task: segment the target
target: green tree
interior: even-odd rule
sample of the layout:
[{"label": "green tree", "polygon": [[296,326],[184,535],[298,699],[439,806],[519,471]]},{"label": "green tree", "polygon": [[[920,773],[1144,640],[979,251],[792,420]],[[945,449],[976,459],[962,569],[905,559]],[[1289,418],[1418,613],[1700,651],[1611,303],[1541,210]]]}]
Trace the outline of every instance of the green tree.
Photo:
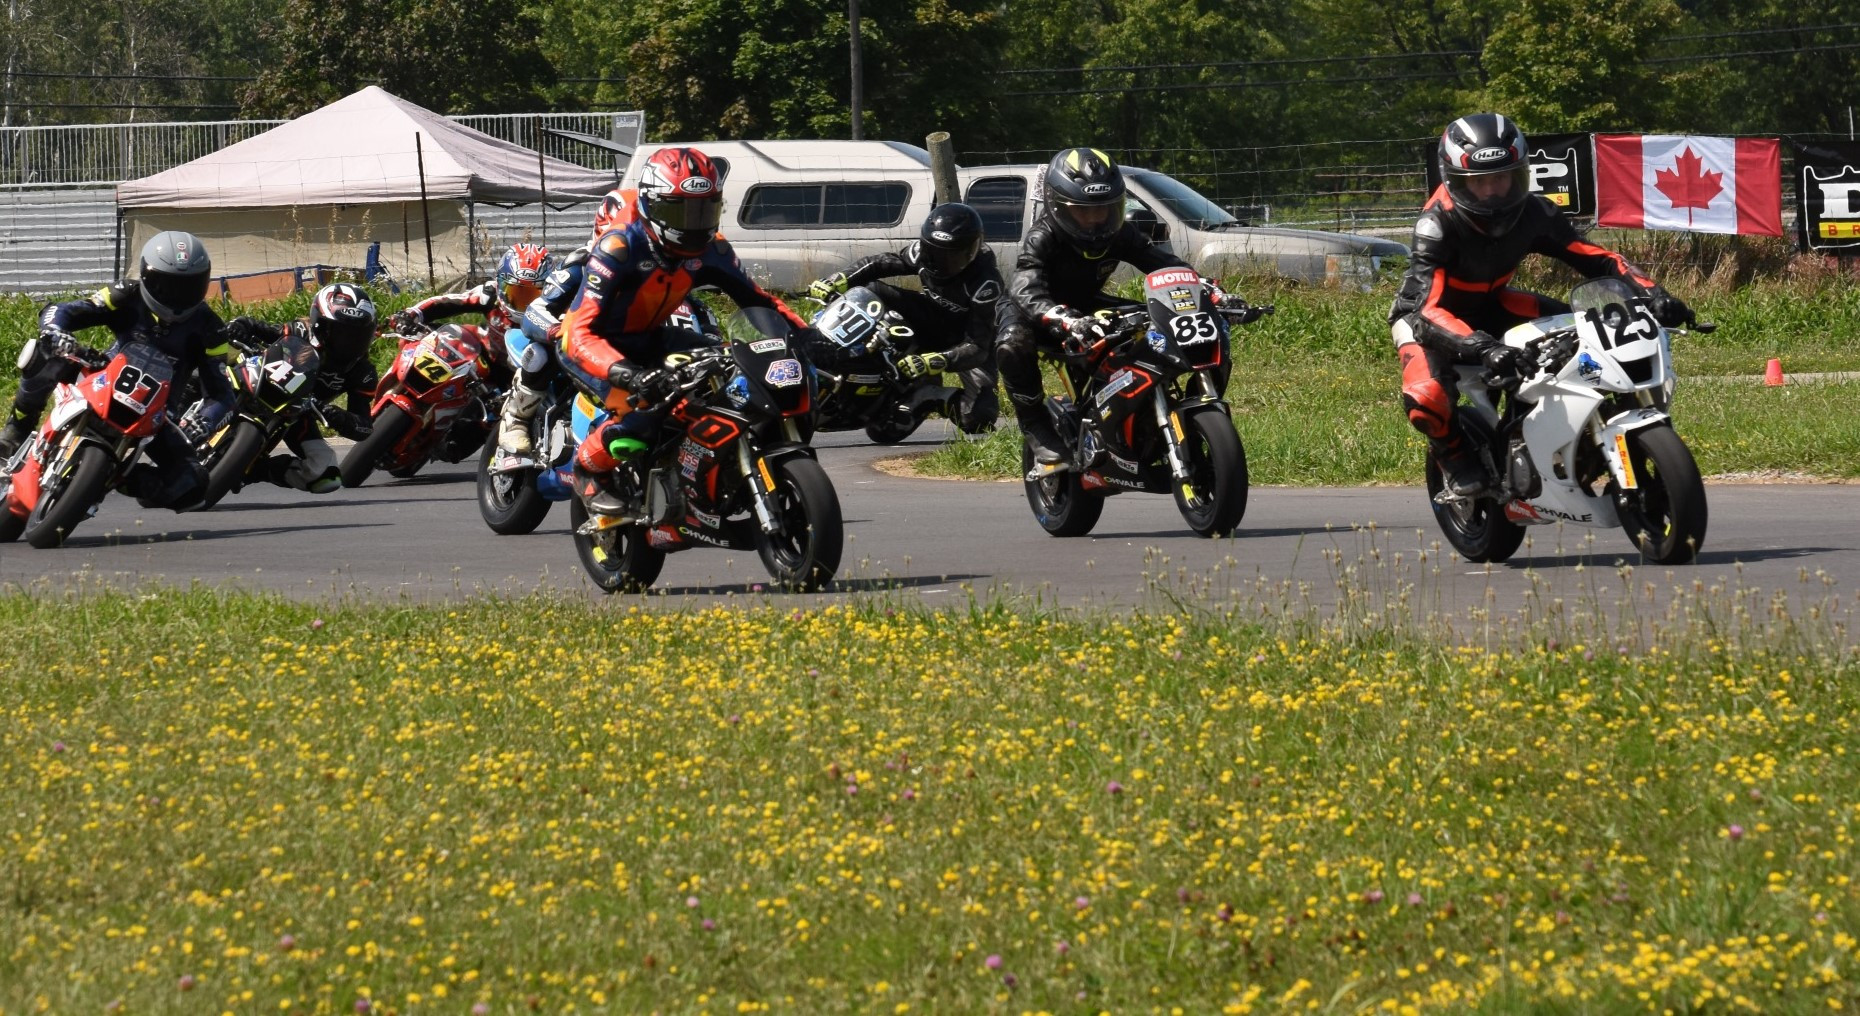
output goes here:
[{"label": "green tree", "polygon": [[1670,33],[1682,20],[1682,12],[1672,0],[1538,0],[1510,11],[1485,40],[1483,62],[1490,76],[1481,98],[1484,106],[1504,112],[1536,132],[1612,129],[1657,123],[1664,119],[1667,92],[1663,85],[1663,65],[1642,63],[1651,40]]}]

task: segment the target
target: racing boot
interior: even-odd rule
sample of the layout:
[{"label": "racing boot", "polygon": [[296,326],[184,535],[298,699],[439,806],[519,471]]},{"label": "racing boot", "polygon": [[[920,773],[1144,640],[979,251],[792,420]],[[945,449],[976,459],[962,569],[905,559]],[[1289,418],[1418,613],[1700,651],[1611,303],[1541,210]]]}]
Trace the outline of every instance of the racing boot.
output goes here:
[{"label": "racing boot", "polygon": [[1044,408],[1040,406],[1028,407],[1016,406],[1016,418],[1035,463],[1042,466],[1058,466],[1068,461],[1065,446]]},{"label": "racing boot", "polygon": [[526,385],[520,372],[503,404],[497,438],[499,450],[506,455],[520,459],[530,459],[534,454],[534,446],[530,431],[530,424],[540,404],[543,393]]},{"label": "racing boot", "polygon": [[10,458],[31,435],[39,420],[40,411],[24,412],[16,407],[11,411],[11,417],[4,427],[0,427],[0,459]]},{"label": "racing boot", "polygon": [[1434,456],[1441,470],[1446,491],[1456,497],[1465,498],[1475,498],[1485,493],[1490,486],[1490,479],[1484,467],[1464,442],[1456,442],[1451,446],[1435,445]]},{"label": "racing boot", "polygon": [[573,472],[575,493],[580,498],[590,515],[607,516],[635,522],[644,516],[642,500],[629,481],[624,467],[606,472],[594,472],[577,461]]}]

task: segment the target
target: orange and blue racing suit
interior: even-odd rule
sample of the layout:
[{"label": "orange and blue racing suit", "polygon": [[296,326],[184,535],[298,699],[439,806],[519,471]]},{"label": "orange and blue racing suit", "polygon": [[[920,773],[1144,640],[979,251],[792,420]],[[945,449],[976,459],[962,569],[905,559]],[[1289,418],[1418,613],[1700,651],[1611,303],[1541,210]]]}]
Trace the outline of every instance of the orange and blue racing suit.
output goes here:
[{"label": "orange and blue racing suit", "polygon": [[659,250],[639,213],[637,191],[622,191],[629,213],[596,243],[589,257],[581,290],[562,321],[560,343],[563,363],[579,384],[604,404],[610,413],[606,423],[590,432],[577,451],[577,464],[594,473],[610,472],[618,463],[612,452],[616,440],[648,441],[666,407],[631,408],[628,392],[608,384],[610,369],[616,364],[629,364],[643,370],[658,367],[669,353],[715,345],[715,338],[666,323],[695,287],[715,287],[743,307],[765,307],[777,311],[799,331],[807,331],[806,322],[775,297],[749,279],[728,242],[719,236],[699,255],[680,259]]}]

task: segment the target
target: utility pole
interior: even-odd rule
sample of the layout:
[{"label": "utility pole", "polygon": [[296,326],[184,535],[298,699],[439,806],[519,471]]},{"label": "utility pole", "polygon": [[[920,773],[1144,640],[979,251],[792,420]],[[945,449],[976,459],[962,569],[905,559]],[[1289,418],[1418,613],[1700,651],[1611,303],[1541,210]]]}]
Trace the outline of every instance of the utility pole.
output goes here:
[{"label": "utility pole", "polygon": [[848,13],[850,30],[851,122],[851,138],[856,141],[863,140],[863,86],[859,0],[848,0]]}]

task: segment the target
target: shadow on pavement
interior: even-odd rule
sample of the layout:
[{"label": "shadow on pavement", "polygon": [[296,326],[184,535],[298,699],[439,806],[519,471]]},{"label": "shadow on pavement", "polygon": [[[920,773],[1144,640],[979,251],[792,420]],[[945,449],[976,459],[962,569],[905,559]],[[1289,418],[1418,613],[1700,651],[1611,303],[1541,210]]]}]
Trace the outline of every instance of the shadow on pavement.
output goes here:
[{"label": "shadow on pavement", "polygon": [[372,523],[351,523],[320,525],[289,525],[267,526],[232,529],[196,529],[137,533],[75,534],[64,542],[65,549],[77,549],[139,546],[153,544],[206,541],[251,536],[265,536],[324,530],[343,530],[389,526],[389,522]]},{"label": "shadow on pavement", "polygon": [[1656,562],[1643,560],[1639,554],[1628,548],[1616,553],[1600,553],[1592,552],[1537,556],[1514,556],[1505,565],[1517,570],[1528,568],[1540,570],[1578,566],[1596,567],[1626,564],[1638,567],[1672,567],[1678,569],[1692,567],[1793,559],[1842,552],[1842,548],[1818,547],[1797,547],[1793,548],[1753,548],[1738,550],[1709,550],[1701,552],[1691,565],[1660,565]]}]

